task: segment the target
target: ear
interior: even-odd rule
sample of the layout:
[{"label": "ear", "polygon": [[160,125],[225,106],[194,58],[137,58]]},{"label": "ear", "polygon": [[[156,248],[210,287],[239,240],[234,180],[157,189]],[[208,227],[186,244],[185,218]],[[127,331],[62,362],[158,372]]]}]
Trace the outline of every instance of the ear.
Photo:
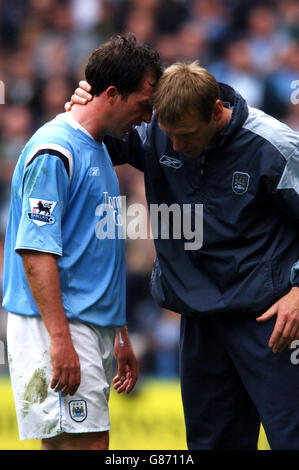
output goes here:
[{"label": "ear", "polygon": [[213,117],[215,121],[219,121],[222,117],[223,113],[223,105],[220,99],[217,99],[214,104],[213,111]]},{"label": "ear", "polygon": [[114,102],[119,94],[118,89],[114,86],[109,86],[104,92],[109,103],[110,101],[112,105],[113,101]]}]

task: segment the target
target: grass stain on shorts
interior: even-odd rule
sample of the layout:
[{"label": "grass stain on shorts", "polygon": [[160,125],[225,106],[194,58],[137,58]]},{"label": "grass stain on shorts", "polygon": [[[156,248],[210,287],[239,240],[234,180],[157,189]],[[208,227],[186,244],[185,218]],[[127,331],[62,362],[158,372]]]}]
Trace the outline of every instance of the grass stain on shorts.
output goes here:
[{"label": "grass stain on shorts", "polygon": [[37,368],[34,372],[25,390],[23,397],[24,402],[23,411],[24,417],[28,412],[29,407],[36,403],[40,403],[44,402],[47,396],[48,390],[48,383],[46,377],[45,371],[41,368]]}]

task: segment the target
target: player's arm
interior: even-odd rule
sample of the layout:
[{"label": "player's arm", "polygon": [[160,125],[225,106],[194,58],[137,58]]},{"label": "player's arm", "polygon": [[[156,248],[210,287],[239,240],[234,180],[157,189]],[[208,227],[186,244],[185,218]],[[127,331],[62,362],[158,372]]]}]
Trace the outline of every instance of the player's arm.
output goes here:
[{"label": "player's arm", "polygon": [[114,352],[118,365],[117,375],[114,377],[113,382],[114,389],[119,393],[124,392],[129,393],[134,387],[136,383],[138,376],[138,364],[132,347],[129,338],[126,326],[122,326],[124,327],[116,328],[116,335],[115,339]]},{"label": "player's arm", "polygon": [[[21,217],[19,222],[15,246],[15,251],[21,255],[26,276],[36,307],[50,335],[50,352],[53,371],[51,386],[55,391],[61,391],[63,396],[75,393],[80,382],[80,366],[78,358],[72,344],[65,311],[63,307],[60,281],[57,261],[58,257],[63,256],[63,248],[62,226],[64,214],[66,210],[69,194],[69,175],[66,163],[68,149],[60,146],[57,154],[57,145],[46,140],[36,147],[30,154],[25,167],[22,185],[20,189]],[[50,204],[51,217],[36,218],[38,205],[46,203]]]},{"label": "player's arm", "polygon": [[91,87],[87,81],[83,80],[82,79],[79,83],[79,87],[77,87],[74,93],[71,97],[71,98],[70,102],[65,103],[65,110],[69,112],[73,104],[79,104],[84,105],[86,104],[93,99],[93,96],[89,93],[91,89]]},{"label": "player's arm", "polygon": [[[281,352],[285,347],[290,345],[295,339],[299,339],[299,261],[296,261],[292,267],[290,274],[290,291],[273,305],[256,320],[259,321],[265,321],[276,315],[276,320],[274,329],[268,343],[269,347],[275,352]],[[281,210],[285,212],[290,219],[293,219],[294,223],[298,231],[299,221],[299,154],[298,147],[292,152],[286,163],[282,168],[282,172],[279,181],[271,191],[273,197],[273,201]],[[270,185],[273,181],[269,181],[269,187]]]},{"label": "player's arm", "polygon": [[25,250],[20,250],[24,268],[30,289],[37,306],[50,337],[50,353],[53,370],[52,379],[50,386],[57,392],[61,391],[62,396],[73,395],[79,387],[80,381],[80,365],[78,356],[74,348],[71,337],[67,318],[62,304],[59,277],[56,255],[37,251]]}]

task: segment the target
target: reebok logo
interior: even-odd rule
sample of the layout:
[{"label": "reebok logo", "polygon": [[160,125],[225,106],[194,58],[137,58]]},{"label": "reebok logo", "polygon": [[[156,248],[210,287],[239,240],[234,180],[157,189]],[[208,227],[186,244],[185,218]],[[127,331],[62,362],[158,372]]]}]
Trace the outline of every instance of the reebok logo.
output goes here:
[{"label": "reebok logo", "polygon": [[100,176],[100,168],[98,167],[90,167],[88,172],[88,176],[94,177],[96,176]]},{"label": "reebok logo", "polygon": [[168,166],[175,169],[179,169],[182,165],[182,161],[166,155],[163,155],[159,160],[161,164]]}]

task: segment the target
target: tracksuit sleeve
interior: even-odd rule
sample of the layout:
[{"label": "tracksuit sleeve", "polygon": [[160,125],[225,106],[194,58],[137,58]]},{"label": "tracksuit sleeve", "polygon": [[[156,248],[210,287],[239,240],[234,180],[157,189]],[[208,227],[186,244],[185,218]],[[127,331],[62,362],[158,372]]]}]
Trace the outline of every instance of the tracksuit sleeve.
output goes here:
[{"label": "tracksuit sleeve", "polygon": [[[299,149],[298,145],[286,160],[279,182],[276,188],[276,196],[278,199],[279,205],[283,208],[285,213],[292,219],[296,225],[298,233],[298,244],[299,242]],[[299,260],[297,260],[292,267],[291,271],[290,280],[291,284],[295,286],[299,286]]]},{"label": "tracksuit sleeve", "polygon": [[111,159],[114,166],[121,165],[127,163],[133,166],[139,170],[144,172],[144,163],[145,153],[148,147],[147,124],[143,123],[142,125],[137,127],[133,130],[122,140],[109,136],[105,136],[104,141]]},{"label": "tracksuit sleeve", "polygon": [[299,287],[299,259],[293,266],[291,272],[291,283],[294,287],[295,286]]}]

